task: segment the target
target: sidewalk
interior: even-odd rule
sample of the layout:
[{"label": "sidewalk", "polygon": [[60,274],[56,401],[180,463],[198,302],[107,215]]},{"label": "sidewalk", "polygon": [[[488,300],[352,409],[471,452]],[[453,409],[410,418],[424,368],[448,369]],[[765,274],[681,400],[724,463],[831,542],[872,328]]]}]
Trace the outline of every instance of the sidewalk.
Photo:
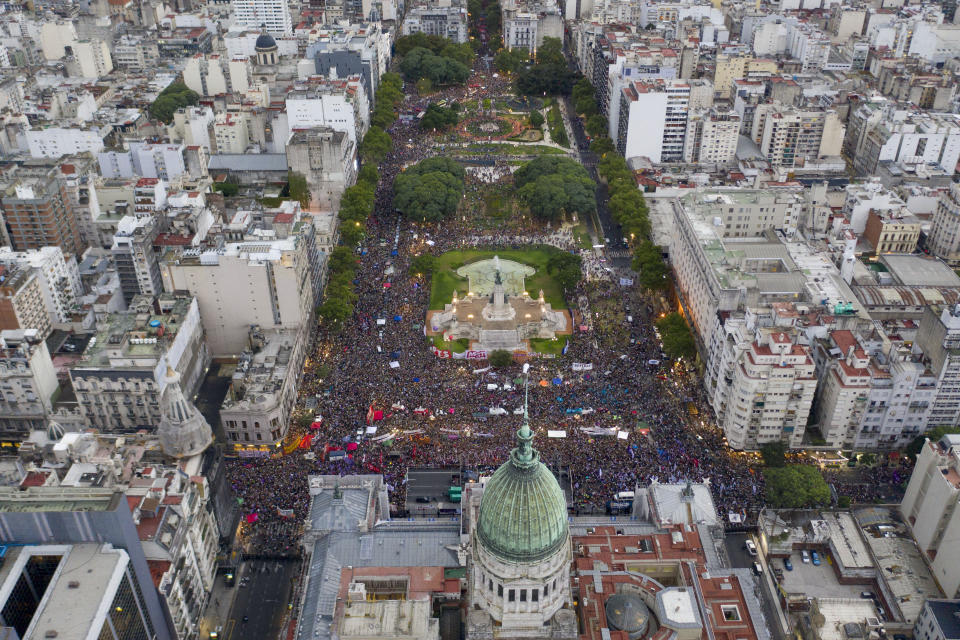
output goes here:
[{"label": "sidewalk", "polygon": [[228,586],[222,573],[217,575],[207,606],[200,624],[200,640],[208,640],[211,632],[220,629],[219,638],[228,640],[231,629],[228,629],[228,623],[232,606],[238,590],[243,566],[238,566],[233,588]]}]

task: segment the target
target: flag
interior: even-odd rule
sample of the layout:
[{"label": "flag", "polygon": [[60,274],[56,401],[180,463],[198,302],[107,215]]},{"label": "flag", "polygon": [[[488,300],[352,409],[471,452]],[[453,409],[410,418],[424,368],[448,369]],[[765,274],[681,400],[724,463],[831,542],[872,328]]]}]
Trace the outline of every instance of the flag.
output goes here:
[{"label": "flag", "polygon": [[374,418],[374,413],[373,406],[372,404],[368,407],[368,411],[366,415],[366,424],[369,425],[372,423]]}]

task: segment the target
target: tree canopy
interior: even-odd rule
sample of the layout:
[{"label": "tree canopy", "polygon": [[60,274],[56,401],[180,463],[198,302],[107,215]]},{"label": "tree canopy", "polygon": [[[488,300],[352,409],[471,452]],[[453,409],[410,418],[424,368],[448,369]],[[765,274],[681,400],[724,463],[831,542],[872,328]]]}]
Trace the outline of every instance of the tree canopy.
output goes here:
[{"label": "tree canopy", "polygon": [[470,75],[470,68],[457,59],[440,54],[436,54],[424,47],[414,47],[401,60],[399,67],[405,78],[410,81],[416,81],[425,78],[429,79],[434,86],[441,86],[464,83]]},{"label": "tree canopy", "polygon": [[788,465],[781,467],[764,468],[763,472],[765,483],[766,503],[772,507],[796,509],[827,505],[830,501],[831,495],[829,487],[816,467],[809,465]]},{"label": "tree canopy", "polygon": [[457,124],[458,120],[457,110],[453,108],[444,107],[431,103],[427,108],[423,116],[420,121],[420,128],[427,131],[435,130],[440,131],[447,129],[452,126]]},{"label": "tree canopy", "polygon": [[410,272],[413,274],[428,274],[432,272],[436,264],[436,259],[432,254],[424,253],[414,257],[410,263]]},{"label": "tree canopy", "polygon": [[523,95],[568,95],[574,83],[575,75],[564,62],[563,64],[539,64],[517,71],[515,78],[515,85],[517,92]]},{"label": "tree canopy", "polygon": [[572,291],[579,282],[582,277],[582,261],[581,256],[564,251],[557,250],[549,256],[546,266],[547,271],[558,283],[566,291]]},{"label": "tree canopy", "polygon": [[495,69],[500,72],[507,73],[515,72],[525,67],[528,62],[529,58],[527,50],[522,48],[516,48],[510,49],[502,48],[495,54],[493,62]]},{"label": "tree canopy", "polygon": [[199,100],[199,94],[191,90],[182,82],[176,82],[169,85],[161,92],[150,106],[149,112],[152,117],[166,124],[172,122],[174,113],[180,108],[197,104]]},{"label": "tree canopy", "polygon": [[760,453],[766,467],[777,468],[786,466],[786,458],[785,456],[787,449],[786,445],[781,441],[772,441],[763,444],[760,448]]},{"label": "tree canopy", "polygon": [[330,253],[328,282],[325,292],[325,300],[317,307],[317,312],[321,319],[321,325],[332,331],[338,331],[342,328],[343,322],[352,315],[353,307],[357,297],[353,289],[353,281],[356,277],[358,267],[356,262],[356,258],[352,250],[346,247],[337,247]]},{"label": "tree canopy", "polygon": [[384,160],[393,147],[393,141],[389,134],[383,129],[377,126],[371,126],[365,135],[360,146],[360,157],[365,162],[369,162],[378,164]]},{"label": "tree canopy", "polygon": [[406,216],[415,220],[427,222],[436,222],[447,218],[454,214],[463,194],[465,173],[463,167],[450,158],[440,157],[433,157],[422,161],[398,175],[394,181],[394,207]]},{"label": "tree canopy", "polygon": [[602,155],[616,151],[616,148],[613,142],[609,137],[603,136],[594,138],[590,145],[590,151],[596,154]]},{"label": "tree canopy", "polygon": [[562,46],[562,39],[554,37],[544,37],[541,45],[536,49],[536,61],[538,65],[565,65],[566,61],[563,55]]},{"label": "tree canopy", "polygon": [[289,197],[301,203],[301,207],[306,208],[309,206],[311,198],[310,192],[306,177],[302,174],[292,171],[288,171],[288,180],[287,185]]},{"label": "tree canopy", "polygon": [[564,213],[593,213],[596,209],[595,184],[581,164],[568,157],[555,155],[542,155],[517,170],[514,175],[516,193],[529,207],[532,214],[537,217],[548,220],[559,220]]},{"label": "tree canopy", "polygon": [[536,110],[532,110],[529,115],[529,122],[532,127],[536,128],[540,128],[545,123],[545,119],[541,112]]},{"label": "tree canopy", "polygon": [[496,350],[489,354],[489,364],[496,368],[502,368],[510,366],[513,362],[513,357],[511,352],[506,350]]},{"label": "tree canopy", "polygon": [[406,56],[409,52],[415,48],[424,48],[438,54],[448,45],[453,44],[450,40],[441,36],[427,34],[418,32],[410,35],[398,37],[395,42],[394,49],[396,55],[401,57]]},{"label": "tree canopy", "polygon": [[659,319],[655,323],[662,340],[664,352],[668,358],[674,359],[679,358],[693,358],[696,354],[696,346],[688,324],[682,315],[676,312],[672,312]]}]

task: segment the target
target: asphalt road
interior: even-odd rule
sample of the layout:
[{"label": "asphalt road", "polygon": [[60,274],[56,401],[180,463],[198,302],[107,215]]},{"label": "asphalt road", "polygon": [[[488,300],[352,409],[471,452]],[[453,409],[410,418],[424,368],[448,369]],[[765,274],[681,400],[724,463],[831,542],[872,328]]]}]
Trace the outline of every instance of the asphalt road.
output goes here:
[{"label": "asphalt road", "polygon": [[726,535],[724,542],[731,567],[740,568],[752,568],[755,561],[753,557],[749,555],[744,546],[744,544],[748,536],[743,532],[738,534],[730,534]]},{"label": "asphalt road", "polygon": [[239,581],[235,588],[239,590],[235,598],[224,636],[228,640],[244,640],[248,639],[275,640],[280,636],[281,628],[290,596],[291,583],[299,567],[299,561],[256,560],[246,562],[241,570],[240,579],[249,575],[249,583],[245,586],[240,586]]}]

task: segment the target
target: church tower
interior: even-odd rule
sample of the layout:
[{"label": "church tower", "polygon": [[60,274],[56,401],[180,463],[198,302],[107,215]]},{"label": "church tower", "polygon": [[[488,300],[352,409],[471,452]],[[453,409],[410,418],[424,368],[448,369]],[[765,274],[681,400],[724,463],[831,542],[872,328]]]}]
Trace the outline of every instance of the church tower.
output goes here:
[{"label": "church tower", "polygon": [[185,397],[180,386],[180,374],[168,366],[165,378],[165,386],[161,402],[161,420],[158,427],[158,434],[163,451],[166,455],[176,458],[189,457],[203,452],[213,441],[212,430],[202,414]]}]

